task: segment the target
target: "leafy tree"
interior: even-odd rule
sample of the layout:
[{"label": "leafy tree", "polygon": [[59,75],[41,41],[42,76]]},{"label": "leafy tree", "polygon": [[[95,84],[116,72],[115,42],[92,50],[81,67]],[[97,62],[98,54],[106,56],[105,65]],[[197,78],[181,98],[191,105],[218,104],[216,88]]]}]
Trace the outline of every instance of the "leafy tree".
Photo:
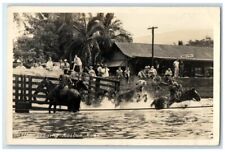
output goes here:
[{"label": "leafy tree", "polygon": [[23,23],[25,29],[23,35],[17,39],[14,43],[14,54],[15,58],[23,58],[24,60],[30,58],[30,60],[40,61],[44,61],[50,56],[55,60],[62,58],[68,58],[72,60],[75,54],[78,54],[81,58],[85,65],[91,65],[96,63],[100,54],[101,50],[106,50],[110,47],[113,42],[118,41],[132,41],[131,35],[121,28],[122,23],[118,20],[113,21],[115,15],[109,13],[105,15],[100,13],[93,17],[91,13],[87,14],[83,13],[37,13],[33,14],[29,13],[22,13],[23,20],[19,14],[14,14],[14,19],[15,23]]},{"label": "leafy tree", "polygon": [[213,47],[213,39],[211,39],[211,37],[206,36],[206,38],[205,39],[197,40],[189,40],[187,44],[189,46],[193,46],[208,47]]},{"label": "leafy tree", "polygon": [[[37,13],[33,14],[29,13],[23,13],[22,16],[24,19],[22,20],[25,28],[24,33],[22,36],[18,38],[14,45],[14,55],[17,59],[19,55],[23,55],[25,59],[24,53],[30,50],[31,50],[36,53],[36,55],[44,59],[47,59],[49,55],[50,56],[55,60],[66,57],[64,52],[68,47],[69,43],[72,41],[73,37],[72,26],[70,21],[72,14],[64,13]],[[18,19],[18,15],[13,15],[16,16],[14,20],[16,22],[20,21],[20,19]],[[18,55],[18,52],[23,52],[22,54],[20,53]]]}]

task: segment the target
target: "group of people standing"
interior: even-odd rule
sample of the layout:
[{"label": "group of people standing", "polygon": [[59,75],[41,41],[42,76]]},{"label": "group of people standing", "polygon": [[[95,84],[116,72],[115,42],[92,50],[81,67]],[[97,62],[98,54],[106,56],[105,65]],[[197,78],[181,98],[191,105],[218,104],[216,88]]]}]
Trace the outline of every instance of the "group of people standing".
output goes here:
[{"label": "group of people standing", "polygon": [[[59,69],[63,70],[65,74],[65,71],[67,71],[73,75],[80,76],[83,74],[88,74],[93,77],[96,76],[105,77],[109,77],[109,68],[104,64],[97,64],[95,67],[91,66],[83,66],[81,59],[76,55],[75,54],[74,60],[71,62],[72,66],[70,64],[67,60],[67,59],[62,60],[61,58],[59,61]],[[50,71],[52,71],[54,68],[54,64],[50,56],[46,64],[46,69]]]},{"label": "group of people standing", "polygon": [[152,79],[156,77],[157,75],[157,70],[153,67],[155,66],[144,66],[146,67],[142,70],[138,72],[138,77],[142,79],[145,78],[143,79],[148,78],[152,78]]},{"label": "group of people standing", "polygon": [[[173,70],[172,72],[171,68],[168,68],[165,72],[164,77],[165,75],[165,79],[166,81],[172,78],[172,77],[176,78],[181,77],[184,75],[184,65],[183,61],[179,61],[177,58],[173,63]],[[173,72],[174,70],[174,74]]]},{"label": "group of people standing", "polygon": [[[88,75],[93,77],[97,76],[104,77],[109,77],[110,75],[109,73],[110,69],[104,64],[100,63],[95,66],[84,67],[80,58],[76,55],[75,55],[74,59],[71,64],[73,64],[73,66],[71,66],[69,62],[65,58],[64,60],[60,59],[59,64],[59,69],[66,70],[79,73],[80,74],[84,72],[90,74]],[[173,63],[173,69],[171,68],[166,69],[164,75],[165,81],[169,81],[172,78],[176,78],[183,75],[183,62],[176,59]],[[156,65],[156,69],[154,66],[145,66],[145,68],[143,70],[139,71],[137,75],[140,79],[144,79],[148,78],[155,79],[158,75],[159,65],[158,61]],[[116,71],[116,77],[119,79],[125,78],[127,81],[128,83],[131,75],[131,73],[129,67],[126,67],[123,71],[122,67],[118,67],[118,68]],[[51,70],[55,69],[55,66],[50,56],[46,64],[46,68],[47,70]]]},{"label": "group of people standing", "polygon": [[[66,70],[70,70],[71,69],[71,65],[70,64],[67,60],[68,59],[63,59],[65,60],[61,59],[60,58],[59,63],[57,66],[57,64],[53,62],[51,57],[49,57],[47,63],[46,61],[46,65],[45,65],[47,70],[52,71],[56,69]],[[80,58],[76,55],[75,54],[74,60],[72,62],[73,64],[72,71],[82,72],[82,62]]]},{"label": "group of people standing", "polygon": [[128,83],[129,83],[130,75],[130,71],[129,67],[126,67],[124,71],[123,71],[121,67],[119,67],[116,71],[116,75],[118,79],[120,79],[125,78]]},{"label": "group of people standing", "polygon": [[67,60],[67,59],[62,60],[62,59],[59,60],[59,64],[57,64],[53,62],[51,57],[49,57],[48,60],[45,65],[46,69],[50,71],[61,70],[69,69],[70,67],[70,65],[68,61]]}]

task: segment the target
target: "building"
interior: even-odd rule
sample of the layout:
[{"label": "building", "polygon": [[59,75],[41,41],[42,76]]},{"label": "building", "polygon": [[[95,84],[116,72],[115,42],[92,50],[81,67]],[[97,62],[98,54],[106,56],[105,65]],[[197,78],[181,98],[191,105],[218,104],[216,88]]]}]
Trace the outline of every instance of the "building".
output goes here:
[{"label": "building", "polygon": [[[199,47],[179,45],[168,45],[154,44],[154,66],[159,63],[159,69],[158,73],[162,75],[168,67],[169,68],[173,69],[173,62],[177,59],[183,62],[184,70],[182,76],[195,77],[211,77],[213,73],[212,74],[213,68],[213,48],[209,47]],[[147,65],[151,66],[152,50],[152,44],[134,43],[121,43],[115,42],[111,48],[111,52],[107,59],[105,63],[111,70],[113,74],[118,67],[124,67],[129,66],[133,75],[137,74],[141,70]]]}]

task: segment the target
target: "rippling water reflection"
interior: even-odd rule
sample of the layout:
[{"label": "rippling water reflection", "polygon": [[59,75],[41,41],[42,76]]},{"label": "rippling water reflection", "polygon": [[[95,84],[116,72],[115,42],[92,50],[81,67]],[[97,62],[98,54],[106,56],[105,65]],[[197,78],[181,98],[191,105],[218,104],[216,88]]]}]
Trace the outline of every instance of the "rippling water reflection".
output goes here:
[{"label": "rippling water reflection", "polygon": [[[213,110],[212,106],[207,108],[174,109],[156,110],[143,110],[137,111],[133,110],[121,111],[94,111],[73,113],[65,112],[57,112],[54,114],[49,114],[46,112],[38,112],[26,114],[14,113],[13,116],[13,137],[16,138],[96,138],[119,139],[128,139],[132,138],[141,139],[197,139],[195,138],[204,139],[208,139],[213,138]],[[212,100],[201,100],[201,104],[207,104],[212,103]]]}]

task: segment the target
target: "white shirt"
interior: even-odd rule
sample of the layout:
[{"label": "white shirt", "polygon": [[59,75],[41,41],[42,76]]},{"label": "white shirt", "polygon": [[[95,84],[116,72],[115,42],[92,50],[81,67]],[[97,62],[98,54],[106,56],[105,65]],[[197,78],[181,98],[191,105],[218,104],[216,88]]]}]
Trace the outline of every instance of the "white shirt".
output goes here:
[{"label": "white shirt", "polygon": [[48,69],[52,69],[53,65],[53,62],[52,61],[48,61],[46,64],[46,66]]},{"label": "white shirt", "polygon": [[75,57],[74,60],[74,64],[80,66],[82,65],[82,62],[80,58],[79,57]]},{"label": "white shirt", "polygon": [[100,65],[97,69],[98,72],[101,72],[102,71],[102,67]]},{"label": "white shirt", "polygon": [[102,77],[109,77],[109,70],[106,66],[106,68],[102,68]]},{"label": "white shirt", "polygon": [[175,68],[179,68],[179,61],[175,60],[177,61],[173,61],[175,62],[173,64]]},{"label": "white shirt", "polygon": [[157,74],[157,70],[155,69],[153,69],[153,75],[156,76]]},{"label": "white shirt", "polygon": [[90,76],[96,76],[96,74],[94,70],[92,69],[90,70],[88,71],[90,72],[88,72]]}]

